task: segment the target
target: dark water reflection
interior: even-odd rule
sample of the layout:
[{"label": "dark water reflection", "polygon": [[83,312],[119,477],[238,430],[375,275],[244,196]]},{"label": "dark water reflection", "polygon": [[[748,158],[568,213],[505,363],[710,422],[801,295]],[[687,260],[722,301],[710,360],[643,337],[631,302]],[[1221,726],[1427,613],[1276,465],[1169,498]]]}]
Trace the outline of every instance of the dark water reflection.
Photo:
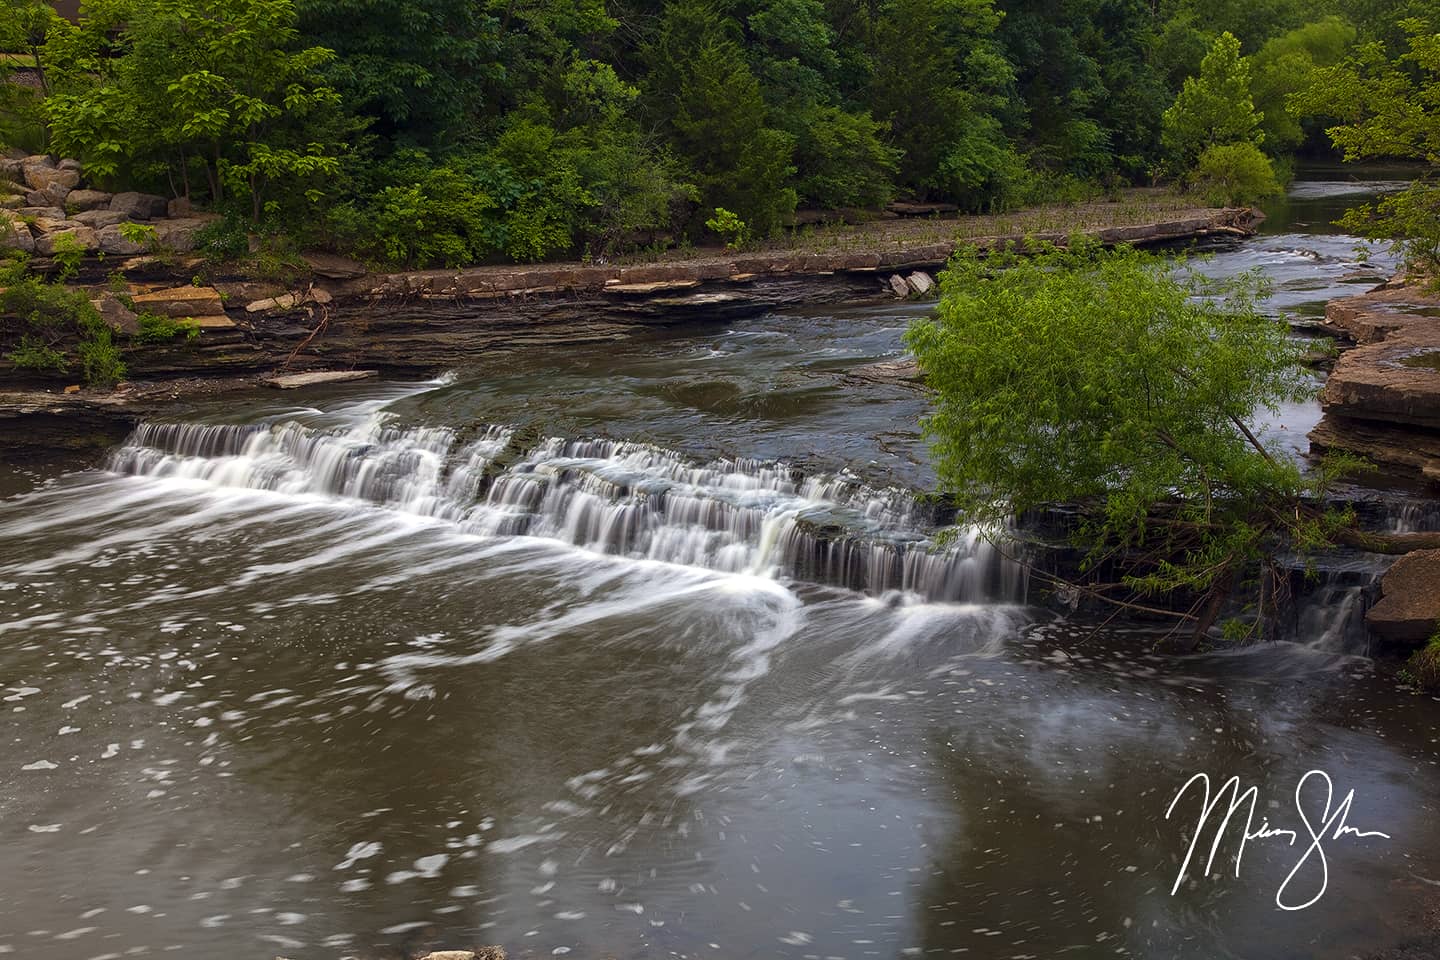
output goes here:
[{"label": "dark water reflection", "polygon": [[[1153,633],[1065,621],[1023,606],[867,596],[759,572],[733,572],[600,554],[548,538],[478,534],[447,519],[315,493],[254,490],[228,474],[127,476],[91,470],[34,483],[24,476],[0,507],[0,708],[9,719],[0,751],[0,952],[61,960],[185,953],[213,958],[387,956],[419,946],[502,942],[517,956],[718,957],[972,957],[1345,958],[1406,939],[1440,895],[1440,703],[1399,688],[1390,668],[1292,643],[1182,660],[1153,655]],[[284,412],[274,397],[212,412],[216,423],[282,415],[334,430],[373,415],[467,430],[480,421],[540,434],[638,438],[700,459],[735,454],[923,486],[929,478],[914,425],[924,400],[909,388],[853,381],[852,367],[899,355],[904,324],[924,307],[890,304],[772,316],[734,326],[480,366],[443,385],[369,385]],[[1299,854],[1275,840],[1251,842],[1238,879],[1227,871],[1169,894],[1188,835],[1163,813],[1178,787],[1196,771],[1256,784],[1271,824],[1296,827],[1289,795],[1310,768],[1357,792],[1350,823],[1394,838],[1333,841],[1326,897],[1305,912],[1278,911],[1274,893]],[[1207,270],[1266,269],[1296,306],[1330,295],[1356,265],[1337,238],[1278,234],[1221,251]]]}]

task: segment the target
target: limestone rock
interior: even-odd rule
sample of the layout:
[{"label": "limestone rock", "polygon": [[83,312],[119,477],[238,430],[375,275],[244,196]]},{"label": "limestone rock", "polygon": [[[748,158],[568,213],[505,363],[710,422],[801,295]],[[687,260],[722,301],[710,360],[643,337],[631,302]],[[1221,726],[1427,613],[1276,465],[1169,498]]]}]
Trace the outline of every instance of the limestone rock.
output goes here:
[{"label": "limestone rock", "polygon": [[145,244],[132,241],[124,236],[119,225],[113,223],[99,228],[97,232],[97,241],[100,250],[107,255],[134,256],[145,252],[147,248]]},{"label": "limestone rock", "polygon": [[72,170],[78,173],[84,172],[81,162],[77,159],[71,158],[60,159],[56,168],[63,170]]},{"label": "limestone rock", "polygon": [[122,192],[114,195],[110,201],[109,209],[122,214],[129,219],[146,220],[165,217],[168,212],[168,201],[163,197],[135,192]]},{"label": "limestone rock", "polygon": [[62,207],[50,206],[39,206],[27,205],[18,209],[19,215],[37,219],[66,220],[66,214]]},{"label": "limestone rock", "polygon": [[360,263],[349,258],[334,254],[324,253],[310,253],[303,255],[315,276],[335,280],[354,279],[364,276],[367,272],[366,268]]},{"label": "limestone rock", "polygon": [[23,253],[33,253],[35,249],[35,241],[30,229],[23,221],[16,217],[5,217],[0,219],[0,247],[17,250]]},{"label": "limestone rock", "polygon": [[93,229],[83,224],[72,221],[65,221],[63,225],[57,229],[42,233],[36,238],[35,245],[36,252],[43,256],[52,256],[55,252],[55,243],[58,238],[64,236],[71,236],[81,249],[88,252],[98,249],[98,237]]},{"label": "limestone rock", "polygon": [[188,196],[170,199],[167,204],[167,215],[171,218],[184,218],[191,217],[195,212],[191,201]]},{"label": "limestone rock", "polygon": [[74,215],[72,219],[98,230],[124,222],[128,219],[122,214],[115,211],[103,209],[92,209],[82,211]]},{"label": "limestone rock", "polygon": [[1366,613],[1367,623],[1374,632],[1389,640],[1416,642],[1427,640],[1434,632],[1440,619],[1440,550],[1418,550],[1405,555],[1393,563],[1381,581],[1382,599]]},{"label": "limestone rock", "polygon": [[1382,478],[1393,480],[1428,480],[1440,482],[1440,433],[1418,429],[1402,424],[1389,424],[1372,420],[1349,419],[1328,411],[1309,435],[1312,451],[1323,454],[1328,451],[1343,451],[1362,457],[1376,465]]},{"label": "limestone rock", "polygon": [[1391,338],[1347,351],[1337,361],[1324,389],[1322,400],[1327,410],[1349,418],[1406,423],[1440,430],[1440,321],[1432,332],[1433,340],[1421,340],[1412,335],[1395,334]]},{"label": "limestone rock", "polygon": [[93,210],[105,207],[109,204],[112,195],[108,192],[85,189],[77,189],[71,191],[65,198],[65,204],[67,208],[80,212]]},{"label": "limestone rock", "polygon": [[194,250],[196,237],[200,230],[213,220],[214,216],[158,220],[154,224],[158,243],[163,247],[182,253]]},{"label": "limestone rock", "polygon": [[49,187],[58,185],[68,191],[77,188],[80,182],[80,173],[76,170],[45,166],[37,163],[23,166],[24,181],[34,190],[44,190]]},{"label": "limestone rock", "polygon": [[113,294],[107,293],[96,299],[91,301],[99,313],[103,321],[115,332],[130,336],[138,333],[140,329],[136,314],[122,303]]},{"label": "limestone rock", "polygon": [[346,370],[344,371],[320,371],[278,375],[260,380],[261,385],[278,389],[297,389],[310,386],[354,381],[378,376],[377,370]]},{"label": "limestone rock", "polygon": [[324,304],[330,303],[334,297],[324,288],[315,287],[308,291],[293,292],[250,302],[246,307],[247,313],[255,313],[273,310],[288,310],[309,302]]},{"label": "limestone rock", "polygon": [[0,160],[0,178],[11,183],[19,184],[24,183],[24,169],[22,160],[6,158]]},{"label": "limestone rock", "polygon": [[443,951],[435,951],[426,955],[422,960],[477,960],[477,956],[474,951],[462,950],[447,950]]},{"label": "limestone rock", "polygon": [[910,294],[910,286],[903,277],[898,274],[893,274],[888,281],[888,285],[896,297],[902,298],[907,298]]},{"label": "limestone rock", "polygon": [[13,210],[17,210],[26,204],[26,197],[19,195],[12,194],[8,195],[0,196],[0,208]]},{"label": "limestone rock", "polygon": [[172,317],[183,317],[222,316],[226,313],[218,291],[211,287],[183,286],[133,295],[132,299],[137,310]]},{"label": "limestone rock", "polygon": [[926,296],[936,287],[935,282],[931,276],[923,271],[915,271],[905,278],[910,291],[919,296]]}]

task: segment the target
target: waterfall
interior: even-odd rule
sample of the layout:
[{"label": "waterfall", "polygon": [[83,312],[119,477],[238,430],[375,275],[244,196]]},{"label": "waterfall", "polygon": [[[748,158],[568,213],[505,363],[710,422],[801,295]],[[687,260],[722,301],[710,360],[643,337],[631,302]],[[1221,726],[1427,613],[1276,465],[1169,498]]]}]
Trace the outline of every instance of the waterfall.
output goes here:
[{"label": "waterfall", "polygon": [[485,426],[472,435],[447,427],[397,426],[390,414],[374,411],[346,427],[321,428],[286,419],[256,424],[145,423],[110,460],[110,469],[123,474],[356,502],[441,519],[475,535],[541,537],[612,555],[832,585],[876,595],[897,591],[935,601],[1024,602],[1024,568],[998,551],[977,531],[969,530],[943,544],[936,542],[934,512],[904,490],[873,488],[850,474],[811,475],[783,462],[728,457],[701,464],[665,448],[626,440],[548,438],[524,449],[507,426]]}]

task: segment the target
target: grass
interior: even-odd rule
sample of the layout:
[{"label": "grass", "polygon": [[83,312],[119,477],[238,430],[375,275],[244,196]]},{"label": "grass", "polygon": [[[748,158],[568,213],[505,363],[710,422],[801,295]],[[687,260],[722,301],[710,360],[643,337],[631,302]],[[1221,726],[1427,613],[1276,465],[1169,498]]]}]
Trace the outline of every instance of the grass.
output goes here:
[{"label": "grass", "polygon": [[[983,238],[1022,238],[1039,234],[1062,234],[1152,223],[1197,216],[1211,211],[1194,198],[1164,188],[1136,188],[1123,191],[1118,199],[1046,205],[999,214],[881,219],[859,224],[831,223],[797,228],[772,239],[748,244],[740,255],[831,254],[870,252],[896,252],[923,246],[979,240]],[[682,262],[734,254],[717,248],[713,250],[673,249],[663,251],[647,250],[616,258],[614,262],[625,265]]]}]

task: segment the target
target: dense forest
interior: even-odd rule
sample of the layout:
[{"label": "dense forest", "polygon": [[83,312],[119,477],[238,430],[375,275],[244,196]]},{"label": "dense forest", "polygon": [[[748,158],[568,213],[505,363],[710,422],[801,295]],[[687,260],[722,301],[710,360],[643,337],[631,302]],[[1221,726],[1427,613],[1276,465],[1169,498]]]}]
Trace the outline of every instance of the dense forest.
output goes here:
[{"label": "dense forest", "polygon": [[731,241],[770,235],[804,209],[875,209],[896,198],[948,203],[975,212],[1095,195],[1130,184],[1175,182],[1218,200],[1248,201],[1274,189],[1296,152],[1330,150],[1327,97],[1304,96],[1317,74],[1364,58],[1390,63],[1440,12],[1435,0],[769,0],[94,0],[72,24],[36,0],[6,0],[5,49],[33,59],[40,90],[6,85],[0,140],[81,158],[92,177],[184,197],[228,215],[211,243],[239,245],[253,232],[339,247],[376,263],[424,265],[588,255],[693,242],[717,234]]}]

